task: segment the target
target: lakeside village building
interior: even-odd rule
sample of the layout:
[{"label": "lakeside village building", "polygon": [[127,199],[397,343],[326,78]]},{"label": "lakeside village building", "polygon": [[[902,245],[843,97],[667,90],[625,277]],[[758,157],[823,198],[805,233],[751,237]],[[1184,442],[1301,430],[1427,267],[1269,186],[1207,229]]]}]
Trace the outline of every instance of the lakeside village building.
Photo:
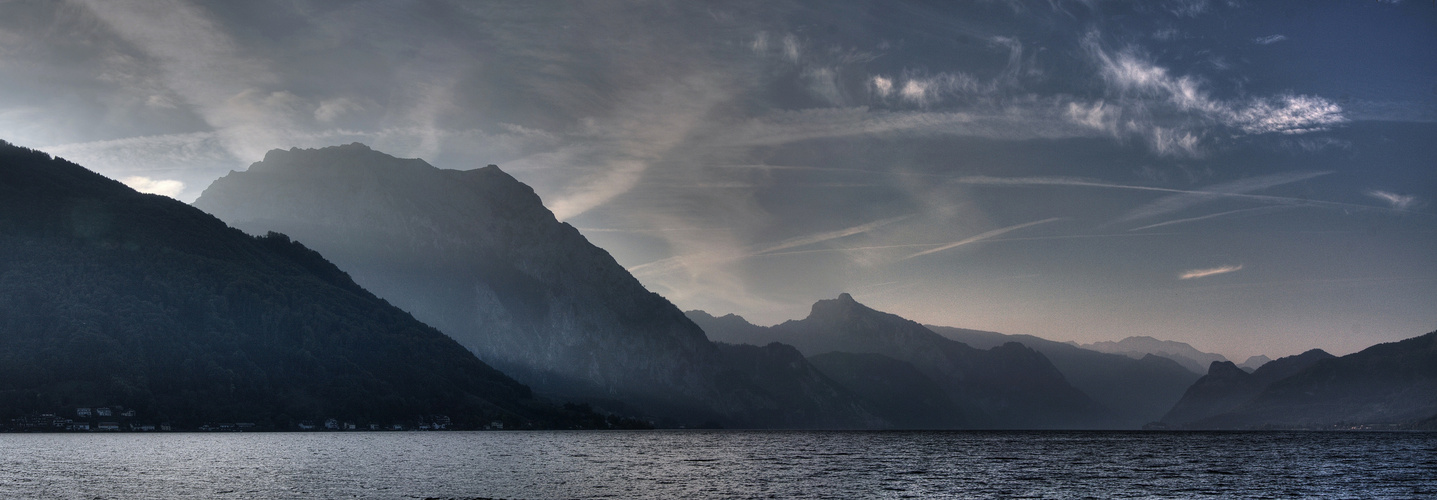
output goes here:
[{"label": "lakeside village building", "polygon": [[[117,407],[78,407],[74,409],[74,419],[54,413],[35,413],[10,420],[7,425],[0,423],[0,431],[21,432],[82,432],[105,431],[111,432],[126,431],[140,432],[173,431],[171,424],[137,421],[136,410]],[[452,428],[452,420],[446,415],[434,415],[416,422],[384,425],[373,423],[362,425],[330,418],[319,424],[309,421],[298,422],[295,429],[304,431],[409,430],[447,430]],[[256,430],[256,424],[244,422],[228,423],[207,423],[193,430],[208,432],[239,432]],[[504,424],[494,421],[484,429],[502,429]]]},{"label": "lakeside village building", "polygon": [[[52,413],[35,413],[11,420],[5,430],[27,432],[88,431],[143,431],[170,430],[169,424],[156,425],[148,423],[135,422],[136,410],[119,407],[102,407],[96,408],[80,407],[75,409],[73,419]],[[94,421],[96,418],[103,418],[107,420]]]}]

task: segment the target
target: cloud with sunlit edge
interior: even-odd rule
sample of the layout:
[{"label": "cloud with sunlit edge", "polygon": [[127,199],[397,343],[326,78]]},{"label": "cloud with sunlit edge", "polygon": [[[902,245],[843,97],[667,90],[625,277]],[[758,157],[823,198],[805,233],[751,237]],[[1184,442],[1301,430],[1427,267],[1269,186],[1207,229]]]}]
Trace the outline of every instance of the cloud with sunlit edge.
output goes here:
[{"label": "cloud with sunlit edge", "polygon": [[1194,279],[1229,273],[1243,269],[1243,265],[1230,265],[1211,268],[1189,270],[1179,274],[1178,278],[1182,280]]}]

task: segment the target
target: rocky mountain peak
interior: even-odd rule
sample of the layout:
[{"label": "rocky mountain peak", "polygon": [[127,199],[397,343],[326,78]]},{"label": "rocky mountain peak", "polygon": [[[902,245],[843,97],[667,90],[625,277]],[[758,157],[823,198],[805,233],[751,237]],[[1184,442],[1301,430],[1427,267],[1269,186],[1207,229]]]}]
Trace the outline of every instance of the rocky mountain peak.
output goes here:
[{"label": "rocky mountain peak", "polygon": [[832,321],[852,318],[863,315],[877,312],[857,302],[849,293],[841,293],[837,298],[820,300],[815,302],[811,309],[809,319]]},{"label": "rocky mountain peak", "polygon": [[1228,378],[1241,378],[1249,376],[1250,374],[1238,367],[1230,361],[1214,361],[1209,365],[1208,376],[1215,379]]}]

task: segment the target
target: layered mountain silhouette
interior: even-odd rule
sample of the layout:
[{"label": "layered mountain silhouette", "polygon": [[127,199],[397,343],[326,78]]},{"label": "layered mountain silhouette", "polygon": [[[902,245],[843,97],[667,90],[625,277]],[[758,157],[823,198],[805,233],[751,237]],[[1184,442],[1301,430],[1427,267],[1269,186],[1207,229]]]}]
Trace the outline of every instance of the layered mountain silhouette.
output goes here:
[{"label": "layered mountain silhouette", "polygon": [[1380,344],[1350,355],[1335,358],[1316,350],[1267,363],[1249,375],[1229,363],[1214,363],[1211,371],[1194,385],[1164,421],[1172,425],[1202,429],[1293,428],[1326,428],[1350,425],[1417,425],[1437,414],[1437,331],[1425,335],[1397,342]]},{"label": "layered mountain silhouette", "polygon": [[492,165],[471,171],[441,170],[417,159],[399,159],[357,144],[312,150],[274,150],[244,172],[232,172],[209,186],[194,205],[249,233],[283,232],[324,253],[361,285],[449,335],[493,365],[546,394],[643,414],[665,425],[715,424],[743,427],[882,427],[887,425],[794,352],[780,347],[726,347],[714,343],[666,299],[647,290],[605,251],[589,243],[574,227],[556,220],[532,189]]},{"label": "layered mountain silhouette", "polygon": [[[866,307],[844,293],[837,298],[815,302],[808,317],[766,328],[748,324],[736,316],[717,318],[701,311],[689,311],[689,316],[718,339],[752,341],[765,339],[795,346],[829,374],[874,402],[897,399],[911,402],[913,408],[945,408],[947,427],[986,428],[1080,428],[1107,425],[1105,412],[1086,395],[1072,386],[1044,355],[1013,341],[984,351],[944,337],[915,322]],[[947,396],[946,401],[936,397],[935,389]]]},{"label": "layered mountain silhouette", "polygon": [[322,256],[280,234],[252,237],[195,208],[166,197],[143,194],[65,160],[0,142],[0,417],[94,406],[125,407],[135,412],[135,419],[190,429],[208,422],[249,422],[260,428],[287,429],[299,421],[331,418],[387,425],[443,416],[459,426],[474,427],[499,420],[511,427],[572,427],[564,411],[533,399],[529,388],[480,361],[456,342],[360,287]]},{"label": "layered mountain silhouette", "polygon": [[1284,357],[1266,364],[1250,373],[1228,361],[1214,361],[1206,374],[1186,390],[1182,398],[1162,419],[1163,423],[1182,426],[1232,411],[1256,396],[1273,383],[1303,370],[1322,360],[1335,357],[1319,349],[1313,349],[1298,355]]},{"label": "layered mountain silhouette", "polygon": [[1181,342],[1162,340],[1147,336],[1135,336],[1116,341],[1106,341],[1081,345],[1073,343],[1079,347],[1100,352],[1126,355],[1136,359],[1140,359],[1150,354],[1174,360],[1192,372],[1198,374],[1204,374],[1211,363],[1215,361],[1228,361],[1225,357],[1219,354],[1202,352],[1188,344]]},{"label": "layered mountain silhouette", "polygon": [[1247,372],[1251,373],[1265,364],[1272,361],[1270,358],[1264,355],[1254,355],[1256,356],[1251,356],[1245,361],[1237,366]]},{"label": "layered mountain silhouette", "polygon": [[1200,376],[1168,358],[1150,354],[1137,359],[1124,355],[1098,352],[1030,335],[1007,335],[993,332],[929,325],[927,327],[936,333],[980,349],[986,349],[1012,342],[1018,342],[1039,352],[1049,359],[1073,386],[1079,389],[1112,412],[1111,426],[1118,428],[1135,428],[1162,418]]}]

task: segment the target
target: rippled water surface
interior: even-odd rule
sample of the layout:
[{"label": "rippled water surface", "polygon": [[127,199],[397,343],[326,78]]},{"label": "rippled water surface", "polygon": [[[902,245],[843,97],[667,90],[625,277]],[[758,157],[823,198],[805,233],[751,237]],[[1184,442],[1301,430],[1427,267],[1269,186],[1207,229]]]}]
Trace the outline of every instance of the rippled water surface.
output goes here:
[{"label": "rippled water surface", "polygon": [[1113,497],[1437,498],[1437,433],[1341,433],[951,432],[577,431],[573,432],[176,434],[0,434],[0,498],[533,498],[788,498]]}]

